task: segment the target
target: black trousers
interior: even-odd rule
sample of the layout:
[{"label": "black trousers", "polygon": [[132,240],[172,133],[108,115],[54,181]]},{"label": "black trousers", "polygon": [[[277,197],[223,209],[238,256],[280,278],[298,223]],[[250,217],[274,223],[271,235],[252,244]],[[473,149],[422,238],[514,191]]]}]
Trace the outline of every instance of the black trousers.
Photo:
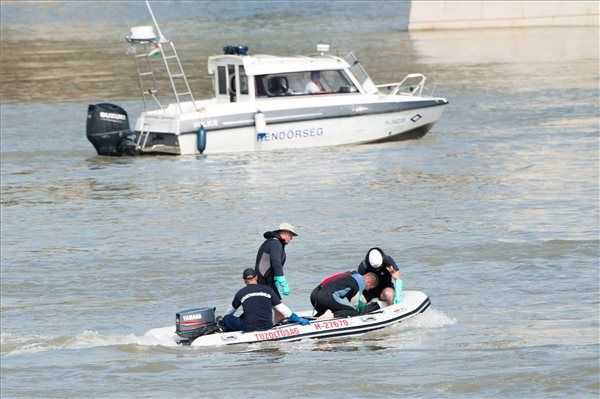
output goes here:
[{"label": "black trousers", "polygon": [[349,317],[359,315],[359,312],[355,309],[353,307],[341,304],[334,299],[331,290],[318,285],[312,292],[310,297],[311,303],[316,311],[317,312],[315,316],[318,317],[325,313],[327,310],[331,310],[335,317]]}]

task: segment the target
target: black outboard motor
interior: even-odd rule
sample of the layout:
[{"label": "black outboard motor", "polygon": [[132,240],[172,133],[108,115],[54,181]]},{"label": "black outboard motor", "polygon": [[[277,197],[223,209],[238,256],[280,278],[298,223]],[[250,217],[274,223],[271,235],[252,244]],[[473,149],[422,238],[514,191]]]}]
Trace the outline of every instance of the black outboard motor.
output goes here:
[{"label": "black outboard motor", "polygon": [[116,105],[108,103],[100,103],[98,104],[89,105],[88,110],[86,131],[88,140],[93,144],[99,155],[110,155],[114,156],[127,155],[134,155],[138,153],[136,143],[136,134],[130,130],[127,112],[122,108]]},{"label": "black outboard motor", "polygon": [[190,345],[193,340],[200,336],[213,333],[219,330],[219,328],[216,322],[215,313],[216,308],[204,307],[206,308],[197,308],[185,310],[176,313],[176,333],[181,339],[178,343]]}]

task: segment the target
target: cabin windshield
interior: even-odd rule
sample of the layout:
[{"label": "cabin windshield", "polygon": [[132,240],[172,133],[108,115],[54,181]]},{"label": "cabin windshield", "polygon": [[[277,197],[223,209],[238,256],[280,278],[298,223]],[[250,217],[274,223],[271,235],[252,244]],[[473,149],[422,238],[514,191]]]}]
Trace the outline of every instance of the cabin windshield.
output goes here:
[{"label": "cabin windshield", "polygon": [[308,71],[261,75],[255,76],[256,97],[269,97],[288,96],[340,93],[357,93],[358,89],[355,86],[342,70],[323,70],[321,71]]},{"label": "cabin windshield", "polygon": [[378,91],[375,85],[362,65],[354,54],[355,53],[349,52],[344,59],[350,66],[350,70],[355,77],[363,88],[365,90],[370,93],[377,93]]}]

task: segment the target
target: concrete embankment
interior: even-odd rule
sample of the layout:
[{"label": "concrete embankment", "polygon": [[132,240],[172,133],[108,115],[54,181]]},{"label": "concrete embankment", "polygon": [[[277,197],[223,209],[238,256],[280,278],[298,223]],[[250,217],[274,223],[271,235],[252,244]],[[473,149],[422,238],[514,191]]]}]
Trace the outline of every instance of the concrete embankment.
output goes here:
[{"label": "concrete embankment", "polygon": [[600,1],[489,1],[481,0],[463,1],[457,0],[417,1],[413,0],[411,4],[408,29],[413,30],[475,29],[484,28],[528,27],[541,26],[599,26],[600,16]]}]

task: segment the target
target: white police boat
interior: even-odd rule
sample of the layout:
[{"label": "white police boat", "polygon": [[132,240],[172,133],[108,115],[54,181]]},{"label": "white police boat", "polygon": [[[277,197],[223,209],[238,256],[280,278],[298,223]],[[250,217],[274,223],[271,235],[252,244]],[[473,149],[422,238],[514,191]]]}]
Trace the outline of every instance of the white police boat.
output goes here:
[{"label": "white police boat", "polygon": [[[246,46],[225,46],[224,54],[208,57],[208,73],[213,80],[214,98],[202,100],[195,99],[173,42],[163,36],[147,0],[146,4],[155,25],[133,27],[127,40],[137,63],[139,81],[145,108],[131,130],[127,112],[117,105],[104,102],[88,106],[87,136],[100,155],[174,154],[185,155],[256,151],[381,142],[417,138],[424,136],[440,118],[447,103],[447,99],[422,95],[427,77],[417,73],[410,74],[398,82],[380,85],[374,83],[353,53],[340,57],[329,54],[329,45],[317,45],[317,53],[309,56],[250,55]],[[158,69],[163,71],[168,92],[159,92],[157,83],[160,79]],[[314,79],[318,80],[318,92],[307,89]]]},{"label": "white police boat", "polygon": [[[169,342],[196,347],[204,347],[279,341],[296,341],[306,339],[315,339],[357,335],[384,328],[393,324],[401,323],[413,318],[426,311],[431,303],[427,295],[419,291],[404,291],[402,303],[387,306],[374,312],[352,317],[342,318],[333,318],[329,312],[317,319],[311,319],[310,324],[304,326],[294,323],[278,325],[269,330],[246,332],[219,332],[214,321],[214,308],[203,308],[196,311],[188,312],[184,315],[178,313],[176,319],[176,326],[151,329],[144,336],[158,342]],[[309,318],[312,312],[298,312],[301,316]]]}]

